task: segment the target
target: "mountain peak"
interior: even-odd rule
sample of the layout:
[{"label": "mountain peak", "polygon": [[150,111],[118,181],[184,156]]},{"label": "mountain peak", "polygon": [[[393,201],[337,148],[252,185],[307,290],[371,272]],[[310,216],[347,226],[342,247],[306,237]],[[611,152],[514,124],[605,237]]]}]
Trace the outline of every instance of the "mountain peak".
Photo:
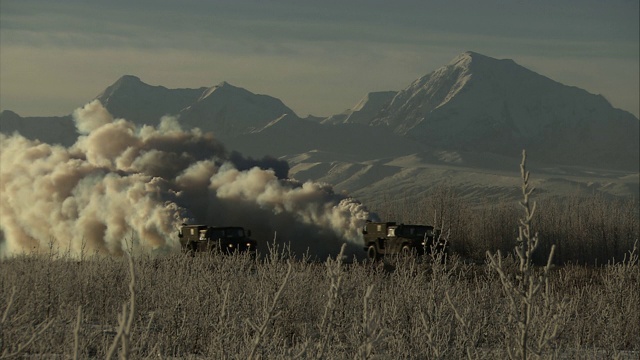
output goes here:
[{"label": "mountain peak", "polygon": [[226,81],[223,81],[218,84],[209,88],[204,91],[199,100],[203,100],[203,99],[207,98],[213,94],[219,95],[236,93],[245,95],[252,94],[247,90],[243,88],[232,85]]},{"label": "mountain peak", "polygon": [[[636,155],[620,161],[615,165],[623,168],[637,162],[637,135],[638,121],[631,114],[616,110],[601,96],[589,93],[585,90],[562,84],[526,68],[509,59],[497,59],[470,51],[459,55],[446,65],[418,79],[397,94],[390,103],[371,120],[369,124],[390,126],[394,132],[417,139],[423,139],[435,134],[431,139],[432,143],[444,148],[491,152],[504,155],[517,152],[524,147],[545,156],[553,162],[594,166],[611,166],[612,159],[607,159],[608,154],[615,153]],[[608,140],[599,139],[599,134],[608,133]],[[581,160],[577,154],[590,154]]]},{"label": "mountain peak", "polygon": [[0,118],[7,119],[9,118],[14,119],[18,119],[21,117],[18,114],[10,110],[4,110],[0,112]]},{"label": "mountain peak", "polygon": [[156,124],[162,116],[178,114],[183,108],[193,103],[205,88],[195,89],[168,89],[163,86],[155,86],[144,83],[139,77],[132,75],[124,75],[100,94],[96,97],[114,117],[123,118],[142,124]]},{"label": "mountain peak", "polygon": [[232,85],[225,81],[222,82],[203,91],[195,102],[181,111],[181,123],[187,126],[196,127],[206,131],[214,131],[219,136],[230,136],[255,131],[288,113],[290,118],[297,118],[293,111],[276,98],[266,95],[255,94],[244,88]]},{"label": "mountain peak", "polygon": [[118,81],[137,82],[142,82],[140,78],[138,76],[126,74],[122,76]]},{"label": "mountain peak", "polygon": [[490,59],[490,57],[471,51],[467,51],[460,54],[451,60],[450,64],[454,64],[462,62],[466,62],[473,61],[474,57],[476,59]]},{"label": "mountain peak", "polygon": [[146,85],[139,77],[132,75],[125,75],[121,77],[112,85],[112,87],[117,88],[129,87],[142,85]]},{"label": "mountain peak", "polygon": [[489,60],[498,60],[494,58],[477,52],[471,51],[466,51],[461,54],[457,57],[469,58],[477,60],[484,60],[482,59]]},{"label": "mountain peak", "polygon": [[483,69],[517,65],[512,59],[498,59],[475,52],[471,51],[466,51],[453,59],[446,67],[459,67],[467,69],[471,71],[479,71]]},{"label": "mountain peak", "polygon": [[115,82],[110,86],[105,89],[103,93],[98,96],[101,101],[112,96],[117,93],[125,93],[129,94],[132,92],[138,92],[142,88],[147,88],[152,87],[144,82],[138,77],[133,75],[124,75]]}]

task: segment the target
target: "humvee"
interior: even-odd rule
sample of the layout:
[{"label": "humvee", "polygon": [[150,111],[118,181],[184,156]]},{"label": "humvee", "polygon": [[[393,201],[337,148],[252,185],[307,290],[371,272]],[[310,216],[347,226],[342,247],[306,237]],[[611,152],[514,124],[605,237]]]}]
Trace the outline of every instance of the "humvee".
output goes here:
[{"label": "humvee", "polygon": [[224,253],[241,252],[248,252],[255,253],[257,244],[256,241],[250,238],[251,234],[251,230],[246,230],[242,227],[233,226],[225,227],[213,227],[205,225],[191,225],[183,224],[180,229],[178,235],[183,250],[195,252],[200,251],[219,251]]},{"label": "humvee", "polygon": [[373,222],[367,221],[362,230],[364,242],[364,249],[367,253],[369,259],[375,260],[385,255],[396,254],[405,254],[414,253],[418,255],[423,255],[430,252],[431,250],[442,251],[446,250],[446,242],[440,240],[440,231],[429,225],[417,225],[397,224],[394,222]]}]

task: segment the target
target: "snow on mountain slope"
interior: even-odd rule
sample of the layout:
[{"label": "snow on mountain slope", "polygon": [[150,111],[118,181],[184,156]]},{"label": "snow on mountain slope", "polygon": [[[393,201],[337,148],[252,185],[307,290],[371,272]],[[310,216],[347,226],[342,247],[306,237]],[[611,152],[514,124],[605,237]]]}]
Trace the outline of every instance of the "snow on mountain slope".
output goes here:
[{"label": "snow on mountain slope", "polygon": [[503,155],[510,154],[517,156],[523,147],[559,163],[601,167],[612,166],[618,168],[637,169],[639,157],[639,121],[632,114],[612,107],[605,98],[578,88],[561,84],[527,69],[510,60],[499,60],[471,52],[465,52],[443,67],[418,79],[405,89],[400,91],[378,117],[371,120],[371,125],[386,125],[395,132],[416,139],[424,139],[434,146],[446,149],[489,152]]},{"label": "snow on mountain slope", "polygon": [[[485,153],[424,152],[388,159],[365,161],[355,161],[340,154],[333,154],[320,151],[311,151],[306,153],[283,157],[290,165],[289,175],[300,181],[310,180],[331,183],[335,190],[348,193],[374,209],[388,208],[391,204],[413,206],[443,187],[452,189],[461,197],[480,206],[485,206],[496,201],[515,201],[521,198],[520,187],[519,161],[513,158]],[[535,156],[529,155],[527,165],[532,174],[531,182],[538,197],[555,196],[591,196],[599,194],[609,197],[637,198],[640,194],[638,175],[620,171],[605,171],[574,167],[564,167],[541,163]]]},{"label": "snow on mountain slope", "polygon": [[359,124],[369,124],[373,118],[377,115],[381,109],[385,108],[397,93],[396,91],[382,91],[378,92],[373,92],[369,93],[352,108],[347,110],[343,113],[331,116],[322,121],[323,124],[354,123]]},{"label": "snow on mountain slope", "polygon": [[[205,131],[213,131],[220,138],[248,133],[264,127],[272,121],[286,115],[291,119],[298,119],[295,113],[278,99],[265,95],[258,95],[239,87],[224,82],[210,88],[188,89],[168,89],[162,86],[148,85],[135,76],[125,75],[108,87],[96,97],[115,118],[124,118],[138,125],[146,124],[157,125],[163,116],[176,116],[180,124],[187,129],[197,127]],[[1,130],[5,135],[17,131],[31,139],[37,138],[50,143],[62,143],[69,145],[75,142],[77,135],[73,121],[70,116],[58,118],[23,118],[6,110],[0,118]],[[311,118],[315,123],[319,123],[318,119]]]},{"label": "snow on mountain slope", "polygon": [[152,86],[141,81],[138,77],[127,75],[120,78],[97,97],[114,117],[120,117],[128,119],[138,124],[157,124],[163,115],[179,116],[179,122],[186,128],[198,127],[205,131],[213,131],[222,136],[250,132],[285,114],[295,115],[293,111],[285,105],[278,99],[265,95],[257,95],[245,89],[224,82],[209,88],[204,87],[196,89],[168,89],[162,86]]},{"label": "snow on mountain slope", "polygon": [[442,121],[446,121],[450,132],[460,132],[465,130],[466,123],[475,122],[491,127],[491,122],[482,122],[483,118],[491,119],[497,125],[509,125],[517,134],[537,136],[545,126],[560,121],[575,125],[580,119],[579,114],[572,114],[573,110],[584,111],[580,105],[590,105],[586,108],[608,106],[606,100],[600,96],[590,94],[583,90],[561,84],[527,69],[508,59],[499,60],[472,52],[465,52],[454,59],[447,65],[414,81],[411,85],[397,94],[385,110],[387,115],[373,120],[374,124],[382,123],[393,127],[396,132],[405,134],[419,124],[436,125]]},{"label": "snow on mountain slope", "polygon": [[291,156],[313,150],[322,152],[346,159],[357,161],[385,158],[391,158],[416,152],[424,151],[426,147],[420,143],[393,133],[387,129],[358,124],[349,124],[323,125],[316,122],[289,116],[284,116],[254,132],[226,138],[229,148],[251,156],[262,156],[266,153],[273,156]]},{"label": "snow on mountain slope", "polygon": [[188,127],[198,127],[206,131],[213,131],[222,136],[236,135],[251,132],[264,127],[270,122],[284,115],[298,119],[297,115],[279,99],[266,95],[257,95],[245,89],[231,85],[225,81],[204,91],[195,102],[180,112],[180,122]]}]

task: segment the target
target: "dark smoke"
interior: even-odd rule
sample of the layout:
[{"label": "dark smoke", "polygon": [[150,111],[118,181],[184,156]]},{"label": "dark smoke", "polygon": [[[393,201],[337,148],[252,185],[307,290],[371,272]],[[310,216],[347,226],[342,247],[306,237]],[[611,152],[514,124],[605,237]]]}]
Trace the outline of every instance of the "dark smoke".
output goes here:
[{"label": "dark smoke", "polygon": [[250,157],[245,157],[237,151],[232,151],[229,157],[229,161],[233,163],[238,170],[248,170],[254,167],[259,167],[265,169],[272,169],[277,178],[282,179],[288,178],[289,170],[289,165],[286,161],[277,159],[270,156],[266,156],[259,160],[254,159]]}]

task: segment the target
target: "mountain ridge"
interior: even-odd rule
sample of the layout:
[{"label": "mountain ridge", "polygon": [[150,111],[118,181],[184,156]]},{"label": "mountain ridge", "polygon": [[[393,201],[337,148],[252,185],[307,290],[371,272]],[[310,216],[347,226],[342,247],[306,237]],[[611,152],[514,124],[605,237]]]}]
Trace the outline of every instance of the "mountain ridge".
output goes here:
[{"label": "mountain ridge", "polygon": [[181,123],[189,127],[198,127],[205,131],[212,131],[221,136],[232,136],[245,133],[249,133],[263,127],[270,122],[286,114],[298,118],[296,114],[279,99],[267,95],[255,94],[243,88],[234,86],[224,81],[205,90],[199,98],[189,106],[181,110],[178,114]]},{"label": "mountain ridge", "polygon": [[[603,96],[592,94],[576,87],[564,85],[521,66],[512,60],[499,60],[472,52],[465,52],[446,65],[416,80],[406,88],[399,91],[386,108],[382,109],[378,116],[370,120],[370,125],[390,127],[392,131],[416,139],[430,138],[433,146],[453,150],[485,151],[502,155],[518,153],[519,149],[528,148],[564,165],[572,164],[592,166],[611,165],[634,168],[640,159],[638,143],[639,121],[630,113],[613,107]],[[612,152],[628,155],[629,159],[616,158],[613,165],[602,155]],[[574,153],[584,155],[583,160]]]},{"label": "mountain ridge", "polygon": [[[213,86],[194,89],[174,89],[146,84],[137,76],[127,75],[120,78],[96,97],[115,118],[125,118],[137,124],[156,125],[162,116],[174,116],[184,129],[196,127],[212,132],[232,150],[252,156],[276,156],[291,162],[290,175],[300,179],[335,183],[337,188],[366,198],[367,194],[387,191],[419,193],[441,181],[472,187],[473,179],[490,194],[497,194],[496,184],[504,183],[502,172],[512,168],[515,173],[521,152],[526,147],[532,165],[549,176],[545,184],[567,188],[570,184],[597,191],[623,193],[627,189],[637,196],[640,121],[632,114],[613,107],[604,97],[573,86],[567,86],[530,70],[509,59],[496,59],[473,52],[465,52],[438,69],[418,78],[399,91],[377,91],[366,94],[352,109],[324,118],[310,116],[302,119],[279,99],[266,95],[256,94],[223,81]],[[16,113],[4,110],[0,116],[0,131],[7,134],[17,131],[28,137],[70,146],[78,137],[71,116],[54,118],[22,118]]]}]

